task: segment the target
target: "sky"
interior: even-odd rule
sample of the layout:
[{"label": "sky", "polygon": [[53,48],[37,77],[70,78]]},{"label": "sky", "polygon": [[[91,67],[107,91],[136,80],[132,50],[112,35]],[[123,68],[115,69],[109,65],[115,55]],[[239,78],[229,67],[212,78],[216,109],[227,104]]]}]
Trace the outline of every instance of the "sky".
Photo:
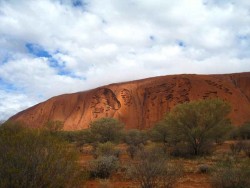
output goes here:
[{"label": "sky", "polygon": [[6,119],[20,111],[57,95],[81,91],[112,83],[127,81],[156,76],[187,73],[202,74],[216,74],[242,72],[250,72],[250,0],[244,0],[108,0],[0,0],[0,120]]}]

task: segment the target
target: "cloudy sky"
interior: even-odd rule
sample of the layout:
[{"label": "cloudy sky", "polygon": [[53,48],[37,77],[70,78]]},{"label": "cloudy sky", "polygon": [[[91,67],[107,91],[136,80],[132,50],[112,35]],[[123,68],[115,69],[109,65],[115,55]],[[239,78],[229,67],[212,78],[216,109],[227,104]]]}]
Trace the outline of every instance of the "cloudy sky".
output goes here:
[{"label": "cloudy sky", "polygon": [[161,75],[188,73],[206,74],[215,73],[245,72],[250,71],[250,0],[113,0],[0,0],[0,119],[6,119],[17,112],[56,95],[80,91],[111,83],[131,80]]}]

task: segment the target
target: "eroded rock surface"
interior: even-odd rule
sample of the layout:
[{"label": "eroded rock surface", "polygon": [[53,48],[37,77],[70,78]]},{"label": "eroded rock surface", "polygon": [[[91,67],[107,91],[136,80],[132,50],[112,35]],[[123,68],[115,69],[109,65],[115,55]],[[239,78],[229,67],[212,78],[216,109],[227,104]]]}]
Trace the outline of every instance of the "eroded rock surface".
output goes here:
[{"label": "eroded rock surface", "polygon": [[146,129],[152,127],[158,121],[176,105],[182,103],[200,99],[217,98],[227,101],[231,104],[232,110],[230,117],[232,121],[235,125],[240,125],[246,121],[250,121],[250,73],[240,73],[236,74],[216,75],[180,75],[164,76],[123,83],[113,84],[82,92],[57,96],[21,112],[10,118],[12,120],[21,121],[31,127],[39,127],[49,120],[59,120],[63,122],[65,130],[76,130],[88,128],[90,122],[103,117],[111,117],[118,118],[126,124],[126,128],[131,128]]}]

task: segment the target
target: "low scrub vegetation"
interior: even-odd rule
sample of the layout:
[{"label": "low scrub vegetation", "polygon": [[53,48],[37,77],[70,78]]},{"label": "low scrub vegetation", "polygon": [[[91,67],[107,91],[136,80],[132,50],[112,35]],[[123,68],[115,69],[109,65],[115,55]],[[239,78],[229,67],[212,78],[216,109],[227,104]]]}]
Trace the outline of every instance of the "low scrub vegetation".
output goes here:
[{"label": "low scrub vegetation", "polygon": [[100,156],[96,159],[90,162],[88,167],[89,173],[90,171],[90,176],[93,178],[100,178],[105,179],[109,178],[112,174],[113,173],[117,170],[119,166],[119,162],[117,157],[110,155],[108,156]]},{"label": "low scrub vegetation", "polygon": [[171,187],[182,174],[182,170],[181,166],[177,165],[169,164],[167,159],[166,156],[154,148],[149,148],[151,149],[144,150],[140,150],[136,156],[136,160],[132,163],[131,164],[128,173],[132,178],[139,182],[141,188],[158,188],[162,187],[166,188]]},{"label": "low scrub vegetation", "polygon": [[110,142],[107,142],[103,143],[99,143],[95,148],[94,146],[93,155],[95,159],[89,162],[88,169],[90,173],[91,178],[97,178],[106,179],[110,177],[119,167],[119,160],[120,150],[116,149],[114,144]]},{"label": "low scrub vegetation", "polygon": [[0,175],[0,187],[23,187],[27,188],[36,187],[70,187],[74,186],[81,181],[84,176],[82,176],[80,167],[77,162],[78,158],[77,153],[65,142],[53,136],[49,132],[38,130],[32,130],[22,127],[21,125],[8,123],[0,127],[0,133]]},{"label": "low scrub vegetation", "polygon": [[236,127],[231,131],[230,135],[232,139],[242,140],[246,140],[248,139],[249,141],[250,137],[250,122],[247,122],[242,125],[238,127]]},{"label": "low scrub vegetation", "polygon": [[115,148],[115,145],[114,144],[110,142],[105,142],[107,143],[99,143],[95,148],[94,146],[93,154],[95,158],[102,156],[113,156],[119,158],[120,154],[120,150]]},{"label": "low scrub vegetation", "polygon": [[104,118],[97,120],[90,123],[90,131],[94,137],[94,139],[96,142],[100,142],[102,143],[110,141],[111,142],[119,142],[122,136],[122,131],[124,126],[122,123],[115,119],[111,118]]},{"label": "low scrub vegetation", "polygon": [[200,173],[204,173],[202,174],[206,173],[209,173],[210,169],[210,167],[208,165],[204,164],[203,164],[199,166],[198,171]]},{"label": "low scrub vegetation", "polygon": [[[89,178],[93,179],[100,178],[104,183],[108,178],[110,185],[114,177],[120,176],[132,179],[140,188],[171,188],[185,174],[190,172],[202,176],[211,177],[212,187],[231,188],[250,187],[248,178],[250,174],[249,163],[250,152],[249,131],[249,122],[237,128],[232,129],[230,122],[227,118],[230,111],[230,105],[220,100],[215,99],[186,103],[178,105],[150,130],[124,130],[124,125],[116,119],[110,118],[104,118],[91,122],[88,129],[79,131],[62,131],[62,122],[50,121],[45,124],[45,130],[34,130],[28,129],[16,123],[4,123],[0,128],[0,180],[0,187],[77,187],[85,182]],[[227,137],[229,132],[235,140],[226,143],[226,151],[220,156],[212,153],[218,147],[224,149],[221,144]],[[183,161],[189,164],[197,159],[202,161],[192,168],[183,167]],[[222,156],[226,160],[219,160]],[[83,158],[79,159],[80,154]],[[86,160],[83,156],[87,156]]]},{"label": "low scrub vegetation", "polygon": [[217,163],[213,170],[212,175],[212,181],[213,187],[224,188],[245,188],[250,187],[250,179],[249,181],[250,173],[250,161],[246,160],[240,161],[235,158],[229,158],[226,160],[224,160]]},{"label": "low scrub vegetation", "polygon": [[146,143],[148,139],[148,137],[145,131],[141,131],[133,129],[134,130],[129,130],[125,133],[124,138],[124,142],[128,145],[127,152],[132,159],[133,159],[139,150],[143,148]]}]

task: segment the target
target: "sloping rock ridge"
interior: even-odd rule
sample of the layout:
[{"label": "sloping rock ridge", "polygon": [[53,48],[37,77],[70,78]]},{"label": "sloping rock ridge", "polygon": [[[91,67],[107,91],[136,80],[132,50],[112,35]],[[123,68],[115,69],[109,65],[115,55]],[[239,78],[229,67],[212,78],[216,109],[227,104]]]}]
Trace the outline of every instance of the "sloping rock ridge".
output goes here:
[{"label": "sloping rock ridge", "polygon": [[176,105],[182,103],[200,99],[217,98],[227,101],[231,104],[232,110],[230,117],[232,121],[236,126],[250,120],[250,72],[242,73],[219,75],[174,75],[157,77],[122,83],[108,85],[87,91],[70,94],[66,94],[54,97],[46,101],[25,110],[11,117],[10,120],[23,122],[30,127],[41,127],[49,120],[58,120],[64,122],[64,130],[78,130],[88,128],[90,122],[103,117],[111,117],[116,118],[125,123],[127,129],[135,128],[140,129],[144,129],[151,128],[157,122]]}]

